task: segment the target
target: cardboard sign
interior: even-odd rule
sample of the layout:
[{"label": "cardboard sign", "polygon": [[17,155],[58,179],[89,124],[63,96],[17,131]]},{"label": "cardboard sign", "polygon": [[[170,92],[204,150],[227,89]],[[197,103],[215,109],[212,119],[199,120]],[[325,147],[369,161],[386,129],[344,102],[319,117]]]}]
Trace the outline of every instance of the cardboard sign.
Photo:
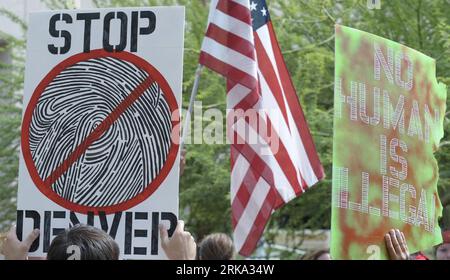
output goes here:
[{"label": "cardboard sign", "polygon": [[31,248],[31,255],[44,257],[53,238],[62,230],[78,223],[93,225],[106,231],[117,241],[124,259],[158,259],[166,257],[160,248],[158,233],[158,223],[165,223],[171,234],[175,228],[178,214],[179,156],[179,126],[182,78],[184,7],[159,7],[155,8],[128,8],[40,12],[31,14],[28,34],[26,72],[19,180],[17,224],[19,239],[36,227],[41,230],[41,235]]},{"label": "cardboard sign", "polygon": [[411,253],[429,248],[441,242],[441,237],[438,219],[442,212],[442,207],[437,193],[438,165],[433,153],[437,150],[440,140],[443,136],[443,125],[446,103],[446,86],[437,82],[435,76],[435,60],[408,47],[368,33],[342,26],[336,25],[333,161],[333,182],[331,252],[333,259],[383,259],[387,258],[384,236],[391,228],[399,229],[404,232]]}]

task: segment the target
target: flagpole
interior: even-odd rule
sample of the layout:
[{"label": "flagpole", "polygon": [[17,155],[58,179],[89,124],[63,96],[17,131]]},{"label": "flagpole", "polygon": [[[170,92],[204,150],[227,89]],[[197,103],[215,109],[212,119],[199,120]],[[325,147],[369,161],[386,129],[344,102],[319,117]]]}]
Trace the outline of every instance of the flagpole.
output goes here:
[{"label": "flagpole", "polygon": [[183,130],[182,136],[180,144],[180,151],[182,151],[184,147],[184,145],[187,135],[188,129],[190,126],[190,122],[194,104],[198,90],[199,82],[201,73],[203,66],[204,65],[198,64],[195,74],[195,78],[192,90],[191,92],[190,101],[189,105],[188,110],[186,113],[184,125],[182,130]]}]

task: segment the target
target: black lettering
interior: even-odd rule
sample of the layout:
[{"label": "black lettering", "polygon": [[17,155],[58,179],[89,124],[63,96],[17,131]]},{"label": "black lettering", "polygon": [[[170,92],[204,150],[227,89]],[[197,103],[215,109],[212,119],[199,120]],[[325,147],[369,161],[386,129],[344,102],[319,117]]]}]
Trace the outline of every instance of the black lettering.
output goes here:
[{"label": "black lettering", "polygon": [[131,248],[132,230],[132,213],[128,212],[126,212],[125,223],[125,235],[124,254],[131,254]]},{"label": "black lettering", "polygon": [[[38,212],[33,210],[26,210],[25,213],[25,218],[29,218],[33,219],[33,229],[38,229],[40,228],[40,224],[41,218]],[[37,250],[39,246],[39,242],[40,238],[37,238],[33,243],[29,251],[29,252],[33,252]],[[21,239],[20,239],[18,240],[23,240]],[[22,234],[21,235],[22,237]]]},{"label": "black lettering", "polygon": [[137,229],[135,230],[134,231],[134,237],[147,237],[148,232],[147,230]]},{"label": "black lettering", "polygon": [[110,23],[111,21],[114,17],[114,12],[107,13],[104,19],[103,41],[103,47],[106,51],[111,52],[115,51],[113,46],[109,44],[110,32]]},{"label": "black lettering", "polygon": [[70,214],[70,220],[71,224],[70,227],[74,226],[75,225],[80,224],[80,222],[75,213],[76,212],[71,211]]},{"label": "black lettering", "polygon": [[93,20],[97,20],[100,19],[100,13],[79,13],[81,14],[77,14],[77,20],[81,20],[85,21],[84,32],[84,46],[83,51],[86,53],[90,52],[91,32],[91,24]]},{"label": "black lettering", "polygon": [[[50,18],[49,27],[49,33],[52,37],[57,38],[61,37],[60,36],[60,32],[56,30],[56,22],[60,20],[61,19],[61,15],[59,14],[55,14]],[[53,45],[54,44],[49,44],[48,47],[49,52],[52,54],[58,54],[58,48]]]},{"label": "black lettering", "polygon": [[[137,255],[146,255],[147,253],[147,248],[143,247],[134,247],[133,250],[134,254]],[[148,218],[148,213],[146,212],[136,212],[135,215],[135,219],[138,220],[147,220]],[[134,232],[134,237],[147,237],[147,230],[138,230],[137,228]]]},{"label": "black lettering", "polygon": [[17,210],[17,217],[16,230],[16,234],[19,240],[22,240],[23,236],[23,210]]},{"label": "black lettering", "polygon": [[115,51],[119,52],[125,50],[127,43],[127,28],[128,20],[127,15],[123,12],[117,12],[117,16],[121,21],[121,26],[120,41],[119,45],[115,47]]},{"label": "black lettering", "polygon": [[57,14],[53,15],[50,19],[49,26],[49,32],[52,37],[57,38],[64,38],[64,43],[63,47],[58,48],[53,44],[49,44],[48,47],[50,53],[55,54],[63,54],[67,53],[70,49],[71,45],[71,33],[65,30],[60,31],[56,29],[56,23],[61,20],[67,23],[72,23],[72,17],[68,14],[64,13],[62,14]]},{"label": "black lettering", "polygon": [[48,252],[48,250],[50,243],[50,234],[51,220],[50,222],[51,216],[51,212],[49,211],[45,211],[44,214],[44,234],[43,247],[43,251],[44,253]]},{"label": "black lettering", "polygon": [[114,240],[115,239],[120,221],[122,214],[122,212],[116,212],[114,215],[113,221],[109,233],[108,232],[109,227],[108,226],[107,218],[106,217],[106,213],[102,211],[99,211],[99,217],[102,230],[108,233]]},{"label": "black lettering", "polygon": [[[53,218],[56,219],[65,219],[66,217],[66,212],[64,211],[54,211],[53,214]],[[58,235],[66,230],[63,228],[53,228],[52,233],[54,236]]]},{"label": "black lettering", "polygon": [[94,226],[94,212],[89,211],[87,214],[87,225]]},{"label": "black lettering", "polygon": [[[155,29],[156,25],[156,15],[151,11],[141,11],[140,14],[140,18],[143,19],[148,19],[148,26],[140,28],[139,31],[139,35],[147,35],[153,33]],[[138,35],[139,21],[138,12],[132,12],[132,16],[131,37],[131,42],[130,51],[133,52],[137,52],[138,40]]]},{"label": "black lettering", "polygon": [[130,51],[133,52],[137,52],[138,34],[138,29],[139,21],[138,12],[134,11],[136,12],[132,12],[131,32],[131,40]]},{"label": "black lettering", "polygon": [[176,215],[170,212],[162,212],[161,215],[161,220],[167,220],[171,223],[170,224],[168,231],[168,235],[170,238],[173,234],[176,228],[178,219]]},{"label": "black lettering", "polygon": [[152,225],[151,244],[151,254],[153,255],[157,255],[158,253],[158,240],[159,222],[159,213],[157,212],[153,212],[152,215]]},{"label": "black lettering", "polygon": [[146,255],[147,253],[147,248],[143,247],[134,247],[134,251],[133,251],[135,255]]},{"label": "black lettering", "polygon": [[64,228],[52,228],[52,222],[51,224],[52,218],[55,219],[65,219],[66,217],[66,212],[64,211],[55,211],[53,212],[49,211],[45,211],[44,214],[44,230],[43,249],[43,253],[47,253],[51,242],[50,241],[51,237],[59,234],[65,230]]},{"label": "black lettering", "polygon": [[[106,15],[104,19],[103,42],[103,47],[106,51],[111,52],[118,52],[122,51],[126,48],[127,40],[127,25],[128,21],[127,16],[124,12],[117,12],[115,16],[115,12],[111,12]],[[109,43],[110,39],[110,35],[111,29],[110,27],[112,18],[113,19],[117,17],[121,21],[121,25],[120,40],[119,45],[114,46]]]},{"label": "black lettering", "polygon": [[140,13],[140,17],[149,20],[149,23],[147,27],[141,28],[140,29],[140,35],[147,35],[153,33],[155,29],[156,25],[156,15],[151,11],[141,11]]},{"label": "black lettering", "polygon": [[[65,43],[63,47],[60,50],[60,54],[64,54],[68,52],[70,50],[71,46],[71,35],[69,31],[64,30],[62,31],[61,32],[61,38],[62,36],[65,40]],[[72,23],[72,17],[68,14],[62,14],[62,20],[66,22],[67,23]]]}]

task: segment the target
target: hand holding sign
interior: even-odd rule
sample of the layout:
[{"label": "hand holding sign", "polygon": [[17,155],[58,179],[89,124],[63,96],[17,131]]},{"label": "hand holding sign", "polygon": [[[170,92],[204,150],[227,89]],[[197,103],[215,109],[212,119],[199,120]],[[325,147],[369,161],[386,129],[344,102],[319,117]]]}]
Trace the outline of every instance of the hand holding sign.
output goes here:
[{"label": "hand holding sign", "polygon": [[409,258],[409,252],[404,234],[397,229],[391,229],[385,236],[386,245],[390,260],[408,260]]},{"label": "hand holding sign", "polygon": [[169,239],[167,230],[164,225],[160,224],[160,231],[161,245],[168,258],[171,260],[194,260],[196,255],[196,244],[192,235],[188,232],[184,230],[184,221],[179,220],[173,236]]},{"label": "hand holding sign", "polygon": [[16,234],[16,226],[13,226],[8,233],[5,241],[3,245],[2,252],[7,260],[27,260],[28,252],[32,244],[36,239],[39,235],[39,230],[35,229],[28,235],[24,241],[19,240]]}]

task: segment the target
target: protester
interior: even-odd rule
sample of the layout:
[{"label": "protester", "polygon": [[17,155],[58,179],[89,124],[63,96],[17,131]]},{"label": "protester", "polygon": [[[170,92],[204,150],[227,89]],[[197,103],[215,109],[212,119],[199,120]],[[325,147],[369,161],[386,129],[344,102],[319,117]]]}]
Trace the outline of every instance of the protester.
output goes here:
[{"label": "protester", "polygon": [[47,260],[64,260],[69,259],[72,255],[73,259],[86,260],[118,260],[120,255],[120,250],[118,245],[114,239],[108,234],[102,230],[88,225],[77,224],[71,228],[64,231],[56,236],[51,243],[47,256]]},{"label": "protester", "polygon": [[227,235],[223,233],[215,233],[208,235],[200,242],[198,250],[198,260],[230,260],[234,259],[235,255],[235,251],[232,239]]}]

